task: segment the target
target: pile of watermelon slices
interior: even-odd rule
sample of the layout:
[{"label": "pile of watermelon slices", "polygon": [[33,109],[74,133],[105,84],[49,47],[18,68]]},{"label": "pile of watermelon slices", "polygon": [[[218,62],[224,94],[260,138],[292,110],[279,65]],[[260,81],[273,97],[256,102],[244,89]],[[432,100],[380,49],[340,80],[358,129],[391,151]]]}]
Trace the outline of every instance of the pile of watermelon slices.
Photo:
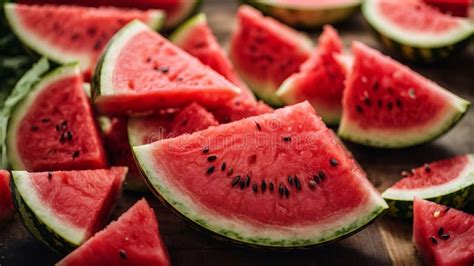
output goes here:
[{"label": "pile of watermelon slices", "polygon": [[[448,219],[433,221],[418,218],[428,212],[420,209],[422,198],[461,208],[471,199],[474,191],[472,154],[422,166],[380,195],[343,143],[325,124],[339,125],[338,134],[343,139],[369,146],[388,148],[409,147],[430,141],[452,128],[468,109],[470,103],[444,89],[393,59],[357,41],[352,42],[350,55],[346,54],[337,30],[325,25],[316,50],[308,37],[248,6],[240,7],[237,14],[237,27],[232,36],[229,55],[220,47],[203,14],[196,15],[180,26],[168,39],[156,31],[164,21],[163,11],[154,9],[153,1],[143,1],[142,11],[108,7],[109,1],[97,3],[80,2],[84,6],[52,5],[47,1],[25,1],[21,4],[5,4],[6,19],[18,38],[37,53],[61,65],[51,70],[44,58],[19,81],[1,114],[8,126],[2,148],[2,163],[7,155],[12,172],[0,171],[0,223],[11,217],[14,206],[25,226],[34,237],[65,257],[57,265],[170,265],[169,257],[160,237],[156,215],[145,200],[140,200],[114,222],[108,223],[123,189],[150,190],[179,216],[218,238],[246,246],[285,249],[312,247],[339,240],[361,230],[387,211],[395,216],[414,217],[414,242],[427,262],[439,261],[439,252],[457,249],[448,238],[466,241],[469,230],[458,224],[451,231],[438,233],[439,248],[430,247],[433,224],[444,227]],[[473,262],[468,252],[459,252],[457,264]],[[117,7],[130,7],[123,1],[117,1]],[[455,220],[461,215],[452,211]]]}]

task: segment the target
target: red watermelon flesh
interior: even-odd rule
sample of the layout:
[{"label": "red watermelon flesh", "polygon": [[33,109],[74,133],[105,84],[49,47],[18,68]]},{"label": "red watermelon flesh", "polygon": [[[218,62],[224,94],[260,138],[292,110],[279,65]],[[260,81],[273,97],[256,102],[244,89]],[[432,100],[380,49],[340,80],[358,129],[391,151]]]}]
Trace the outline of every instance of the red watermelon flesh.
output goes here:
[{"label": "red watermelon flesh", "polygon": [[142,199],[119,217],[117,221],[113,222],[103,230],[67,256],[56,265],[61,266],[81,266],[86,265],[93,266],[114,265],[133,266],[137,265],[146,266],[168,266],[170,264],[167,252],[159,233],[158,223],[155,214],[146,201]]},{"label": "red watermelon flesh", "polygon": [[418,198],[415,198],[414,203],[413,238],[413,242],[416,248],[427,265],[448,266],[472,266],[474,263],[474,216],[454,209]]},{"label": "red watermelon flesh", "polygon": [[343,49],[342,42],[337,32],[333,27],[326,25],[321,36],[319,38],[319,44],[314,54],[301,67],[300,72],[292,75],[282,84],[277,94],[286,104],[292,104],[308,100],[327,124],[337,124],[340,119],[342,111],[342,97],[346,72],[344,68],[340,65],[335,56],[340,55]]},{"label": "red watermelon flesh", "polygon": [[0,170],[0,225],[7,220],[12,216],[13,206],[10,189],[10,174],[8,171],[4,170]]},{"label": "red watermelon flesh", "polygon": [[6,14],[9,22],[17,36],[31,48],[37,52],[50,58],[58,63],[67,63],[79,61],[87,79],[89,79],[99,57],[111,37],[125,25],[132,20],[137,19],[155,27],[161,23],[161,13],[156,10],[145,11],[137,10],[126,10],[108,7],[91,8],[72,6],[57,6],[47,5],[41,6],[14,4],[8,4],[6,8]]},{"label": "red watermelon flesh", "polygon": [[423,0],[424,2],[437,8],[443,12],[455,16],[465,17],[469,17],[469,11],[470,7],[472,4],[472,0]]},{"label": "red watermelon flesh", "polygon": [[263,114],[272,112],[273,108],[261,101],[256,101],[253,99],[249,99],[243,96],[238,96],[232,100],[224,103],[220,106],[211,110],[217,120],[221,123],[227,123],[237,121],[248,117],[257,116]]},{"label": "red watermelon flesh", "polygon": [[118,33],[105,54],[96,75],[96,80],[93,84],[95,95],[95,100],[99,110],[105,113],[114,114],[132,114],[154,111],[161,109],[182,107],[196,101],[204,106],[217,106],[223,101],[229,100],[240,93],[240,89],[190,55],[186,53],[143,24],[135,21],[128,25]]}]

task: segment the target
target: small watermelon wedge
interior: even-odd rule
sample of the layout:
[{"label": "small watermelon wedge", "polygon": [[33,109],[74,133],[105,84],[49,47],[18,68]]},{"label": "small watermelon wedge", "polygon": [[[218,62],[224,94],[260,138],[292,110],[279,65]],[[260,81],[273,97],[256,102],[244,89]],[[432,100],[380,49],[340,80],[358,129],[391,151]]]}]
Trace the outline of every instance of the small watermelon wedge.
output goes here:
[{"label": "small watermelon wedge", "polygon": [[403,178],[394,185],[383,192],[382,197],[386,200],[390,207],[389,212],[392,216],[407,218],[412,217],[412,202],[415,197],[426,199],[459,209],[464,207],[469,200],[471,195],[474,194],[474,155],[468,154],[462,156],[458,156],[424,165],[409,172],[407,171],[402,172]]},{"label": "small watermelon wedge", "polygon": [[118,32],[109,44],[98,65],[92,85],[93,89],[93,98],[100,112],[111,115],[122,115],[148,113],[162,109],[182,107],[194,102],[201,104],[206,107],[219,105],[223,101],[231,99],[240,93],[240,89],[217,73],[177,47],[160,35],[139,21],[133,21]]},{"label": "small watermelon wedge", "polygon": [[12,180],[13,196],[15,204],[24,224],[33,236],[51,248],[59,253],[69,252],[84,242],[105,225],[117,201],[121,194],[122,184],[126,176],[127,168],[121,167],[92,170],[44,172],[31,173],[24,171],[12,171]]},{"label": "small watermelon wedge", "polygon": [[46,5],[40,6],[9,3],[4,6],[5,16],[13,31],[21,41],[34,51],[60,64],[65,64],[78,61],[85,74],[86,79],[90,78],[99,57],[110,38],[127,23],[135,19],[139,19],[151,27],[157,30],[161,27],[164,16],[163,12],[159,10],[142,11],[138,10],[125,10],[114,8],[90,8],[74,6],[58,6]]},{"label": "small watermelon wedge", "polygon": [[158,223],[154,212],[144,198],[135,204],[115,221],[102,230],[81,246],[56,264],[58,266],[81,266],[85,265],[92,266],[115,265],[132,266],[139,265],[148,266],[169,266],[170,264],[167,252],[159,233]]},{"label": "small watermelon wedge", "polygon": [[314,54],[300,67],[300,72],[293,74],[283,82],[276,94],[286,104],[293,104],[307,100],[310,102],[317,112],[327,124],[338,124],[340,120],[342,111],[342,96],[344,88],[344,82],[346,75],[346,69],[340,65],[335,56],[341,55],[343,48],[342,42],[336,30],[332,27],[328,25],[324,27],[323,32],[319,38],[319,44]]},{"label": "small watermelon wedge", "polygon": [[359,42],[354,42],[352,46],[352,52],[354,56],[354,63],[346,82],[346,86],[343,97],[343,113],[338,133],[343,139],[370,146],[385,148],[399,148],[412,146],[433,140],[449,130],[459,121],[469,108],[471,103],[442,88],[438,85],[416,73],[407,67]]},{"label": "small watermelon wedge", "polygon": [[419,198],[415,198],[414,203],[413,236],[413,242],[426,265],[447,266],[472,266],[474,263],[474,216],[467,213],[428,201]]},{"label": "small watermelon wedge", "polygon": [[134,154],[155,193],[182,216],[221,238],[244,245],[278,248],[292,248],[318,245],[337,240],[357,231],[375,219],[389,207],[366,178],[363,172],[317,115],[309,103],[304,103],[278,109],[271,113],[253,117],[190,134],[133,147]]},{"label": "small watermelon wedge", "polygon": [[70,64],[58,68],[43,76],[38,82],[34,84],[25,98],[15,106],[8,125],[7,140],[7,151],[13,169],[31,171],[78,170],[103,168],[107,167],[105,154],[102,144],[94,119],[89,100],[83,89],[83,81],[79,66],[75,64]]},{"label": "small watermelon wedge", "polygon": [[0,226],[10,219],[12,217],[13,211],[13,205],[11,197],[10,186],[10,174],[8,171],[4,170],[0,170]]}]

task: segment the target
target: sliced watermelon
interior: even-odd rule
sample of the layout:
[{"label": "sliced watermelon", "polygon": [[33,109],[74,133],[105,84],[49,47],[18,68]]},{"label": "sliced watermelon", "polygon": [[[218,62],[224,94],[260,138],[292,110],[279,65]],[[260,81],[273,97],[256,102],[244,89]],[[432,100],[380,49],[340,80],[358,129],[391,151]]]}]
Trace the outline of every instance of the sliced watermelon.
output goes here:
[{"label": "sliced watermelon", "polygon": [[146,201],[143,198],[118,218],[118,220],[112,223],[80,247],[60,261],[56,266],[81,266],[85,265],[92,266],[115,265],[122,265],[127,266],[142,265],[169,266],[170,264],[167,252],[159,233],[158,223],[154,213]]},{"label": "sliced watermelon", "polygon": [[133,147],[134,152],[143,172],[157,194],[181,215],[215,234],[240,244],[273,247],[296,247],[317,245],[336,240],[360,229],[378,216],[388,207],[362,171],[316,114],[308,102],[280,109],[274,112],[207,129],[193,134]]},{"label": "sliced watermelon", "polygon": [[129,22],[135,19],[139,19],[156,30],[161,27],[164,16],[162,11],[156,10],[143,11],[135,10],[125,10],[113,8],[89,8],[70,6],[35,6],[16,4],[6,4],[4,8],[6,17],[10,26],[19,39],[36,52],[58,63],[63,64],[78,61],[87,78],[89,78],[103,49],[111,37],[120,29]]},{"label": "sliced watermelon", "polygon": [[437,8],[443,12],[454,16],[465,17],[469,17],[469,11],[470,7],[472,4],[472,0],[449,0],[451,1],[443,0],[423,0],[424,2]]},{"label": "sliced watermelon", "polygon": [[394,185],[382,193],[382,197],[389,203],[390,208],[389,213],[394,216],[403,217],[412,217],[412,201],[416,197],[427,199],[455,208],[463,208],[468,201],[470,196],[474,193],[474,155],[469,154],[467,155],[454,157],[449,159],[438,161],[420,167],[409,172],[405,170],[402,174],[403,178]]},{"label": "sliced watermelon", "polygon": [[111,114],[134,114],[155,111],[160,109],[181,107],[196,101],[205,106],[215,106],[223,101],[228,100],[240,93],[240,89],[212,70],[204,65],[198,60],[176,47],[160,35],[138,21],[133,21],[116,34],[103,55],[95,74],[93,85],[93,97],[100,112]]},{"label": "sliced watermelon", "polygon": [[280,87],[276,94],[287,104],[292,104],[308,100],[327,124],[338,124],[342,113],[342,96],[344,88],[344,82],[346,74],[346,70],[338,62],[335,56],[340,55],[343,49],[342,42],[336,30],[327,24],[319,40],[319,45],[315,53],[301,67],[300,72],[291,75]]},{"label": "sliced watermelon", "polygon": [[343,98],[343,114],[338,134],[343,138],[358,143],[376,147],[395,148],[412,146],[432,140],[446,132],[459,121],[470,105],[468,101],[464,100],[388,57],[358,42],[353,42],[352,51],[354,55],[354,65],[350,75],[347,80]]},{"label": "sliced watermelon", "polygon": [[5,222],[10,219],[13,213],[13,205],[11,197],[10,186],[10,174],[8,171],[4,170],[0,170],[0,225],[1,225]]},{"label": "sliced watermelon", "polygon": [[448,207],[417,198],[415,198],[414,203],[413,238],[414,245],[427,265],[448,266],[470,266],[474,265],[474,216]]},{"label": "sliced watermelon", "polygon": [[387,49],[399,54],[408,60],[429,62],[445,58],[451,55],[456,51],[464,47],[468,44],[473,32],[472,24],[466,19],[452,17],[442,13],[438,10],[427,5],[420,0],[408,1],[396,1],[368,0],[364,2],[362,10],[365,18],[377,34],[382,43]]},{"label": "sliced watermelon", "polygon": [[12,171],[13,189],[15,204],[21,216],[23,223],[33,236],[59,253],[70,251],[83,243],[105,225],[121,193],[122,184],[128,168],[119,167],[108,170],[103,169],[95,170],[69,171],[45,172],[31,173],[24,171]]},{"label": "sliced watermelon", "polygon": [[312,48],[312,43],[306,36],[301,34],[271,18],[265,17],[258,11],[248,6],[241,6],[238,11],[237,17],[238,23],[237,28],[232,36],[230,51],[230,56],[236,70],[257,96],[274,105],[281,105],[280,100],[276,97],[275,93],[279,86],[287,77],[296,72],[304,61],[309,58]]},{"label": "sliced watermelon", "polygon": [[348,18],[356,11],[360,5],[361,0],[275,0],[267,0],[263,1],[259,0],[241,0],[241,2],[251,5],[260,10],[265,14],[273,17],[286,24],[296,28],[311,29],[320,27],[326,24],[332,24],[340,22]]},{"label": "sliced watermelon", "polygon": [[72,64],[63,66],[47,74],[37,83],[33,87],[23,101],[16,105],[8,126],[7,139],[7,146],[8,156],[14,169],[20,170],[35,171],[73,170],[102,168],[106,167],[105,153],[102,147],[102,143],[97,130],[89,101],[83,89],[83,81],[78,64]]}]

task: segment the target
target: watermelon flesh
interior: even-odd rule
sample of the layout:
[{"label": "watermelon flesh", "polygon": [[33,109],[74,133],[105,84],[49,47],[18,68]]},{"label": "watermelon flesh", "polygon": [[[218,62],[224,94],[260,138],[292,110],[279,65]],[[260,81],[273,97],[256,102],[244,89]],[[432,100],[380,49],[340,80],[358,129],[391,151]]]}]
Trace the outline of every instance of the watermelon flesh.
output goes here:
[{"label": "watermelon flesh", "polygon": [[230,56],[236,70],[257,96],[272,104],[277,105],[282,104],[274,94],[282,82],[292,74],[298,71],[301,64],[309,58],[312,48],[312,42],[305,36],[282,24],[271,18],[265,17],[258,11],[248,6],[241,6],[238,11],[237,15],[238,25],[232,36],[230,51]]},{"label": "watermelon flesh", "polygon": [[242,95],[236,97],[232,100],[224,103],[220,106],[216,108],[211,109],[211,111],[214,115],[217,120],[221,123],[227,123],[237,121],[248,117],[257,116],[263,114],[272,112],[273,108],[261,101],[255,101],[254,99],[250,99],[246,98]]},{"label": "watermelon flesh", "polygon": [[10,193],[10,174],[8,171],[4,170],[0,170],[0,225],[4,223],[6,221],[10,219],[13,213],[13,205]]},{"label": "watermelon flesh", "polygon": [[106,167],[106,158],[93,116],[89,100],[83,89],[83,80],[78,65],[74,64],[61,67],[49,73],[38,83],[21,103],[16,106],[9,125],[7,139],[9,158],[14,169],[33,171],[76,170],[102,168]]},{"label": "watermelon flesh", "polygon": [[342,96],[344,88],[344,82],[346,74],[345,68],[342,67],[334,56],[341,55],[343,48],[342,42],[336,30],[330,26],[325,26],[322,34],[319,38],[319,45],[312,57],[305,62],[301,67],[300,72],[291,75],[281,86],[276,94],[287,104],[292,104],[308,100],[327,124],[337,124],[340,119],[342,111]]},{"label": "watermelon flesh", "polygon": [[472,4],[472,0],[449,0],[451,1],[443,0],[423,0],[424,2],[437,8],[441,11],[448,14],[455,16],[464,17],[469,17],[469,11],[470,7]]},{"label": "watermelon flesh", "polygon": [[414,205],[413,236],[413,242],[416,248],[427,265],[448,266],[472,266],[474,263],[474,216],[448,207],[417,198],[415,198]]},{"label": "watermelon flesh", "polygon": [[111,37],[125,25],[136,18],[156,29],[161,25],[163,16],[162,12],[158,10],[141,11],[137,10],[125,10],[114,8],[90,8],[71,6],[53,6],[49,5],[37,6],[14,4],[6,4],[5,9],[6,17],[11,27],[20,40],[35,51],[61,64],[79,61],[87,80],[89,79],[100,55]]},{"label": "watermelon flesh", "polygon": [[390,58],[358,42],[353,42],[352,51],[354,55],[354,64],[351,72],[346,82],[346,86],[343,98],[343,114],[338,134],[349,140],[368,145],[382,147],[406,147],[432,140],[451,128],[462,116],[468,108],[470,103],[449,92]]},{"label": "watermelon flesh", "polygon": [[157,111],[161,109],[182,107],[194,102],[200,103],[204,106],[215,106],[226,100],[230,99],[240,93],[240,89],[190,55],[175,46],[163,37],[138,21],[134,21],[129,24],[118,33],[103,56],[102,60],[99,65],[93,85],[95,102],[99,110],[104,113],[121,115],[143,113]]},{"label": "watermelon flesh", "polygon": [[80,247],[67,256],[56,265],[61,266],[76,266],[88,265],[92,266],[113,265],[147,265],[166,266],[170,265],[166,249],[159,235],[158,224],[154,212],[143,198],[118,218],[118,220],[112,223]]},{"label": "watermelon flesh", "polygon": [[379,215],[387,206],[365,176],[363,172],[334,137],[332,133],[316,115],[313,108],[306,102],[270,113],[211,128],[206,130],[133,148],[136,157],[143,171],[159,195],[185,217],[213,232],[244,244],[278,247],[290,247],[314,245],[337,239],[360,228]]}]

